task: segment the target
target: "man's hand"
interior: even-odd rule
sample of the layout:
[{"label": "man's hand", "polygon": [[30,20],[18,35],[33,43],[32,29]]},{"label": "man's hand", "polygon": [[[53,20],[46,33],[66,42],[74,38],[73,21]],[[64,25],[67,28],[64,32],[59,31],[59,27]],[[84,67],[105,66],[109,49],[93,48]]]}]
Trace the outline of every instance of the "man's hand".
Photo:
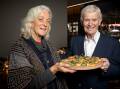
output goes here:
[{"label": "man's hand", "polygon": [[100,59],[104,62],[103,63],[101,67],[101,69],[104,69],[102,70],[107,71],[108,67],[109,69],[110,64],[109,60],[106,58],[102,58]]}]

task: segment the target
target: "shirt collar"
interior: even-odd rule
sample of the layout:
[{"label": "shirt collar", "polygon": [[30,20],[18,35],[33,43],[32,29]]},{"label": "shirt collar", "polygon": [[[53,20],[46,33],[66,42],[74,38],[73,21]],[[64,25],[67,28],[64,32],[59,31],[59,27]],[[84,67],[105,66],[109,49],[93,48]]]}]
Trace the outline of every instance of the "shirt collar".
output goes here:
[{"label": "shirt collar", "polygon": [[92,39],[88,39],[86,35],[85,38],[86,41],[93,40],[96,44],[98,42],[100,35],[100,33],[101,32],[97,31]]}]

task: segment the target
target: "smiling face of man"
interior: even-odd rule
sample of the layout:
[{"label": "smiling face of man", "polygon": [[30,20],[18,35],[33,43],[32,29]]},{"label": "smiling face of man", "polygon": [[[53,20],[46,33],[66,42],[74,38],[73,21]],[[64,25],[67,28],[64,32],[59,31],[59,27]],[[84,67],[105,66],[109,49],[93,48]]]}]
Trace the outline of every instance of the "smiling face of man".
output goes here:
[{"label": "smiling face of man", "polygon": [[101,20],[98,13],[96,12],[86,12],[83,17],[83,24],[84,30],[87,35],[94,36],[94,35],[97,31],[101,23]]}]

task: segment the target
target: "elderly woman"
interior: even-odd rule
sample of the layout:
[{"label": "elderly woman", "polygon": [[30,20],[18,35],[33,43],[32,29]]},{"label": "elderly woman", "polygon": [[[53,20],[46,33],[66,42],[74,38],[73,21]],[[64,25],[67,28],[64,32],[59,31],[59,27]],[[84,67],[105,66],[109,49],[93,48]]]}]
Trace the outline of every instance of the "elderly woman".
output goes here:
[{"label": "elderly woman", "polygon": [[[102,15],[101,11],[99,7],[95,5],[89,5],[85,7],[84,7],[81,12],[81,22],[83,26],[85,34],[79,35],[81,36],[74,37],[71,41],[71,51],[72,55],[82,55],[80,54],[87,56],[91,56],[89,57],[95,56],[100,57],[103,62],[103,63],[100,68],[94,70],[80,71],[72,75],[74,75],[74,78],[73,76],[72,84],[75,84],[75,86],[72,88],[75,89],[76,86],[77,83],[73,82],[73,80],[76,81],[80,81],[76,79],[80,79],[83,84],[83,87],[86,89],[107,89],[107,85],[106,78],[109,77],[109,79],[115,77],[119,76],[120,74],[120,56],[119,58],[120,52],[120,45],[119,41],[115,39],[110,36],[103,34],[99,32],[99,27],[101,23],[102,19]],[[78,84],[78,86],[78,87],[82,85]],[[76,88],[76,89],[80,89],[81,88]]]},{"label": "elderly woman", "polygon": [[42,5],[31,8],[30,10],[29,10],[27,15],[24,19],[23,21],[23,25],[21,29],[21,35],[19,40],[15,42],[16,43],[12,46],[10,54],[9,70],[8,79],[8,88],[13,89],[67,89],[67,86],[63,78],[62,73],[63,72],[67,72],[71,73],[75,72],[74,70],[70,69],[68,65],[64,65],[59,63],[60,59],[59,55],[57,53],[55,48],[53,47],[52,46],[48,40],[51,27],[52,12],[51,11],[47,6]]}]

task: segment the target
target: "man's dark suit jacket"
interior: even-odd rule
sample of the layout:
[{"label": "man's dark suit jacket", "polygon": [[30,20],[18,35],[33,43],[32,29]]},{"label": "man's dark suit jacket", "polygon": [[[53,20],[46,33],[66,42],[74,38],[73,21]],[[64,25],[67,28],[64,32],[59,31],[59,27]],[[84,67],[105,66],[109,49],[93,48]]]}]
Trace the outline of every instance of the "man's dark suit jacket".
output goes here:
[{"label": "man's dark suit jacket", "polygon": [[[106,78],[112,78],[120,75],[120,44],[118,40],[109,36],[102,34],[100,34],[100,37],[97,44],[92,56],[95,56],[104,58],[108,58],[110,62],[110,66],[107,71],[107,72],[102,71],[104,70],[98,69],[86,71],[77,71],[80,72],[73,75],[77,78],[74,79],[74,76],[73,78],[74,80],[77,79],[81,78],[84,83],[82,84],[86,84],[83,86],[91,87],[95,87],[92,89],[106,89]],[[71,41],[70,53],[73,55],[84,55],[84,36],[75,36],[77,37],[73,37]],[[72,81],[72,85],[74,83],[76,83]],[[80,77],[81,76],[83,77]]]}]

